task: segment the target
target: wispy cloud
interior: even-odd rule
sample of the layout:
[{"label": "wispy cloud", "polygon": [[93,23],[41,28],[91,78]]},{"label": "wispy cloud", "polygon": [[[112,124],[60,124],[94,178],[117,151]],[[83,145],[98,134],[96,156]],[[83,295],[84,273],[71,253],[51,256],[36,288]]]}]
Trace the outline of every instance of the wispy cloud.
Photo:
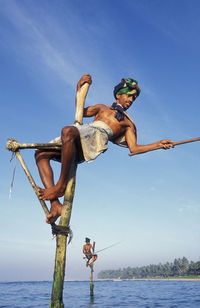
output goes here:
[{"label": "wispy cloud", "polygon": [[22,247],[27,246],[25,247],[29,246],[42,247],[48,247],[49,245],[49,243],[44,241],[42,242],[41,240],[40,242],[34,241],[36,242],[32,241],[30,242],[29,240],[25,240],[18,238],[16,239],[12,238],[14,239],[8,238],[2,238],[4,239],[0,239],[1,246],[6,246],[4,247],[8,246],[10,247],[11,245],[14,246]]},{"label": "wispy cloud", "polygon": [[[101,45],[90,43],[95,39],[95,43],[103,38],[110,28],[112,23],[106,18],[106,25],[101,24],[102,30],[99,24],[87,25],[87,27],[83,27],[83,21],[78,20],[78,15],[74,14],[72,10],[68,9],[67,21],[65,21],[65,28],[62,27],[62,23],[51,15],[49,10],[47,13],[42,5],[33,7],[36,10],[32,10],[31,6],[20,5],[20,1],[7,1],[2,8],[2,13],[13,27],[12,40],[19,46],[15,50],[22,62],[37,72],[42,71],[46,79],[56,78],[74,87],[74,84],[83,73],[90,73],[91,70],[99,75],[101,81],[103,79],[103,85],[95,84],[95,92],[102,94],[97,103],[108,100],[106,96],[104,100],[105,93],[110,93],[110,87],[113,82],[112,77],[108,76],[112,74],[112,70],[103,63],[105,51],[101,55]],[[144,135],[147,141],[154,139],[153,132],[158,132],[157,123],[160,127],[160,119],[162,122],[163,131],[174,125],[175,121],[166,107],[158,93],[151,84],[144,80],[142,86],[142,96],[150,101],[149,108],[152,112],[152,120],[150,123],[148,118],[143,121],[142,126],[147,128]],[[116,58],[115,64],[118,71],[124,70],[123,63]],[[125,69],[127,73],[130,65],[128,60]],[[149,22],[154,22],[150,16],[148,17]],[[148,15],[148,10],[145,10],[145,16]],[[144,112],[148,113],[148,105],[146,111],[142,111],[145,116]],[[138,9],[138,5],[132,10]],[[148,127],[145,123],[149,121]],[[137,72],[140,76],[139,68]],[[137,62],[135,59],[134,67]],[[178,131],[177,119],[176,126]],[[92,97],[93,103],[95,98]],[[134,59],[134,55],[130,56]]]},{"label": "wispy cloud", "polygon": [[[198,44],[200,38],[196,36],[198,27],[199,28],[200,24],[198,16],[199,16],[199,5],[197,5],[194,14],[194,6],[193,2],[186,1],[182,1],[180,7],[180,4],[174,1],[168,2],[162,2],[158,0],[152,1],[147,1],[140,2],[142,1],[137,1],[133,3],[132,1],[129,2],[129,6],[136,11],[139,16],[146,22],[152,26],[166,37],[175,43],[175,44],[180,43],[189,48],[193,45]],[[185,14],[180,14],[181,10]],[[187,13],[187,19],[184,17]],[[193,39],[195,35],[195,40]]]},{"label": "wispy cloud", "polygon": [[[52,18],[48,15],[48,22],[45,23],[45,16],[42,23],[39,15],[38,18],[34,18],[30,12],[23,7],[20,7],[15,0],[4,5],[3,10],[4,15],[13,27],[13,41],[18,41],[18,48],[16,51],[22,60],[27,61],[29,58],[29,65],[31,60],[33,61],[32,66],[36,66],[41,69],[41,66],[46,69],[57,75],[57,77],[64,81],[74,80],[79,70],[79,68],[76,60],[78,57],[75,47],[72,52],[72,43],[73,45],[72,37],[68,36],[66,32],[64,33],[60,25]],[[52,25],[50,30],[47,25]],[[54,30],[53,37],[51,30],[52,29]]]},{"label": "wispy cloud", "polygon": [[186,212],[190,213],[188,212],[192,213],[196,213],[196,214],[200,213],[200,205],[196,205],[186,204],[188,205],[184,205],[180,207],[179,207],[178,211],[181,213],[188,213]]}]

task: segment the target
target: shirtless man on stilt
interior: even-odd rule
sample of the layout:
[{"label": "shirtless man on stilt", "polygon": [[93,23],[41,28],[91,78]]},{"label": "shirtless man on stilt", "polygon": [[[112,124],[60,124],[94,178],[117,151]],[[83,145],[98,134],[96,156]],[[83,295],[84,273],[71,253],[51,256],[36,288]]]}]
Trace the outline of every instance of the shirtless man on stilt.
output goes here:
[{"label": "shirtless man on stilt", "polygon": [[[51,206],[50,213],[47,217],[46,223],[54,223],[61,214],[62,206],[58,198],[64,195],[71,164],[76,164],[85,161],[90,161],[94,159],[100,154],[106,151],[108,141],[128,147],[131,153],[135,155],[158,149],[169,149],[173,147],[172,141],[168,140],[163,140],[145,145],[138,145],[136,129],[135,125],[125,112],[134,102],[140,92],[137,81],[131,78],[123,79],[114,89],[114,94],[116,101],[110,107],[103,104],[99,104],[85,108],[84,109],[83,117],[94,117],[94,121],[90,124],[86,124],[77,126],[67,126],[62,129],[61,136],[62,147],[61,151],[36,151],[35,156],[41,179],[46,189],[38,188],[41,200],[50,200]],[[51,159],[61,161],[61,170],[58,182],[54,184],[53,172],[50,163]],[[86,82],[91,84],[92,80],[90,75],[83,75],[79,81],[77,87],[78,90]]]},{"label": "shirtless man on stilt", "polygon": [[93,272],[93,267],[94,263],[97,259],[97,254],[94,254],[94,242],[93,245],[90,243],[90,239],[86,237],[85,240],[86,244],[84,244],[82,250],[84,255],[85,255],[84,259],[85,258],[87,259],[86,266],[87,267],[89,266]]}]

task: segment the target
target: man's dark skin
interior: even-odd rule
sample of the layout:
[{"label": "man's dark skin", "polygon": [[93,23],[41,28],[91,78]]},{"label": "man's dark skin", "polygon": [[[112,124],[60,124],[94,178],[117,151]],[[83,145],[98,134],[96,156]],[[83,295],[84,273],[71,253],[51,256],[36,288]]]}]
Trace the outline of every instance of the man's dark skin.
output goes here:
[{"label": "man's dark skin", "polygon": [[83,245],[83,250],[82,248],[83,253],[86,257],[88,261],[87,260],[87,265],[88,267],[88,263],[91,258],[92,258],[93,254],[94,253],[92,244],[89,242],[85,242],[87,243]]},{"label": "man's dark skin", "polygon": [[[61,153],[57,151],[49,151],[47,152],[37,151],[35,156],[41,179],[46,189],[38,188],[40,198],[43,200],[50,200],[51,206],[50,213],[47,217],[46,222],[50,223],[54,222],[61,214],[62,206],[58,198],[64,195],[67,183],[67,177],[68,177],[71,164],[77,164],[80,160],[84,160],[82,150],[79,132],[75,126],[65,126],[61,132],[62,148]],[[117,138],[124,134],[126,139],[127,144],[130,151],[134,155],[143,153],[157,149],[169,149],[173,147],[173,143],[169,140],[163,140],[155,142],[151,144],[143,145],[138,145],[137,143],[136,126],[125,116],[123,121],[118,121],[115,117],[116,111],[105,105],[101,104],[96,105],[85,108],[84,109],[83,117],[94,117],[94,121],[101,121],[107,124],[113,130],[113,139]],[[125,111],[132,105],[136,98],[136,94],[129,95],[127,94],[116,95],[116,103],[122,105]],[[50,165],[50,160],[55,158],[61,161],[61,170],[59,179],[56,185],[54,184],[53,173],[52,169]],[[77,85],[77,90],[86,82],[92,84],[91,75],[83,75]]]},{"label": "man's dark skin", "polygon": [[89,266],[93,271],[93,265],[94,263],[97,259],[97,254],[94,254],[94,249],[92,245],[91,245],[89,241],[87,241],[85,245],[84,245],[82,250],[83,252],[83,253],[87,259],[86,265],[87,267]]}]

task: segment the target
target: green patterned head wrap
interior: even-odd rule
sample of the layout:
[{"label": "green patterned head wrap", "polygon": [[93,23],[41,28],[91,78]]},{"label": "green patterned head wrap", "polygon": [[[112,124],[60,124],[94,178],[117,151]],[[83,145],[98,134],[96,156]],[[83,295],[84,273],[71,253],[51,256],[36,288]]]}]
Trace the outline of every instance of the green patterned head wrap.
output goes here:
[{"label": "green patterned head wrap", "polygon": [[130,78],[123,78],[120,83],[116,86],[115,85],[114,92],[114,96],[116,99],[116,95],[121,94],[127,94],[131,95],[132,94],[136,94],[138,97],[141,91],[139,87],[138,88],[138,84],[137,80]]}]

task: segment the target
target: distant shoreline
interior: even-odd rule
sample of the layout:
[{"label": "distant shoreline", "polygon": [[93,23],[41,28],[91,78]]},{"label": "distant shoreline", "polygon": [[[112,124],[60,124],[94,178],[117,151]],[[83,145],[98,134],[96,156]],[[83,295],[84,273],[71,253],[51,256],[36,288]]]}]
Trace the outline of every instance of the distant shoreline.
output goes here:
[{"label": "distant shoreline", "polygon": [[97,279],[97,281],[200,281],[200,278],[136,278],[134,279]]},{"label": "distant shoreline", "polygon": [[[107,281],[119,282],[126,281],[189,281],[200,281],[200,278],[136,278],[134,279],[94,279],[94,282]],[[0,280],[0,284],[17,283],[39,283],[37,282],[42,283],[40,282],[47,283],[51,283],[54,281],[50,280],[32,280],[10,281]],[[91,280],[86,279],[84,280],[66,280],[64,281],[65,283],[70,282],[87,282]]]}]

